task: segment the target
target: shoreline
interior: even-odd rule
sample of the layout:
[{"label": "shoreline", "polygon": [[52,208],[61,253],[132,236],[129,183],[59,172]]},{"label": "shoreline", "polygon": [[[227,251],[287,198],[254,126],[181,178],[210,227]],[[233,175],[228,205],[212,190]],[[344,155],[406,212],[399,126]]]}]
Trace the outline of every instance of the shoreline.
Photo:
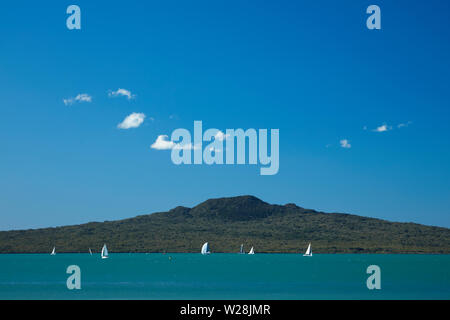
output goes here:
[{"label": "shoreline", "polygon": [[[313,256],[318,255],[383,255],[450,255],[450,253],[432,253],[416,252],[394,253],[378,253],[362,252],[354,253],[350,252],[342,253],[327,253],[320,252],[316,253],[313,253]],[[144,255],[153,254],[167,255],[184,254],[196,254],[201,255],[200,252],[141,252],[113,252],[109,251],[109,254],[146,254]],[[0,253],[0,257],[2,255],[51,255],[47,252],[11,252],[9,253]],[[254,255],[261,255],[259,254],[270,255],[282,254],[297,255],[302,255],[305,253],[299,252],[258,252]],[[248,255],[248,253],[242,254],[234,252],[212,252],[211,255],[217,254],[242,255]],[[78,252],[59,252],[55,255],[68,254],[76,254],[91,255],[90,253]],[[100,252],[93,252],[91,256],[100,255]]]}]

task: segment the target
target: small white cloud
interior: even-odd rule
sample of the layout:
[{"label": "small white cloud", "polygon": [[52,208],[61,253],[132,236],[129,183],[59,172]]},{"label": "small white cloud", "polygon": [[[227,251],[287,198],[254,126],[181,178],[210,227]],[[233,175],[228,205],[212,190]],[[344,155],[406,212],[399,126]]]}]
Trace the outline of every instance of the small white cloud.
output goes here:
[{"label": "small white cloud", "polygon": [[63,101],[66,106],[71,105],[76,102],[92,102],[92,98],[90,95],[83,93],[84,94],[79,94],[75,97],[67,98],[68,99],[63,99]]},{"label": "small white cloud", "polygon": [[175,144],[173,147],[173,149],[192,150],[197,150],[201,147],[197,145],[193,145],[190,143],[188,144],[183,145],[179,144]]},{"label": "small white cloud", "polygon": [[75,97],[75,101],[82,102],[90,102],[92,101],[92,97],[90,95],[86,94],[80,94]]},{"label": "small white cloud", "polygon": [[222,149],[216,148],[214,147],[210,147],[209,150],[211,152],[217,153],[221,153],[222,151]]},{"label": "small white cloud", "polygon": [[224,140],[228,137],[230,136],[228,134],[224,134],[223,132],[219,130],[215,136],[215,139],[219,141],[223,141]]},{"label": "small white cloud", "polygon": [[342,139],[341,141],[340,139],[340,144],[342,148],[349,148],[347,149],[351,148],[351,145],[347,139]]},{"label": "small white cloud", "polygon": [[393,127],[386,125],[388,124],[384,124],[380,126],[373,130],[371,131],[378,132],[386,132],[393,129],[391,128]]},{"label": "small white cloud", "polygon": [[411,124],[413,124],[411,123],[413,122],[409,121],[405,123],[401,123],[396,126],[399,128],[407,127]]},{"label": "small white cloud", "polygon": [[136,128],[140,126],[144,121],[145,117],[145,114],[141,113],[133,113],[129,115],[117,126],[120,129],[125,129]]},{"label": "small white cloud", "polygon": [[172,149],[175,145],[175,143],[169,140],[167,135],[159,135],[156,140],[151,146],[151,148],[159,150],[167,150]]},{"label": "small white cloud", "polygon": [[108,95],[110,96],[108,97],[114,97],[123,96],[127,97],[128,100],[134,99],[135,97],[135,95],[131,93],[132,92],[126,89],[125,89],[120,88],[115,91],[110,91]]},{"label": "small white cloud", "polygon": [[200,148],[200,146],[195,146],[190,143],[186,144],[176,143],[170,140],[169,139],[167,135],[159,135],[156,140],[151,146],[151,148],[158,150],[168,150],[172,149],[185,150],[196,150]]}]

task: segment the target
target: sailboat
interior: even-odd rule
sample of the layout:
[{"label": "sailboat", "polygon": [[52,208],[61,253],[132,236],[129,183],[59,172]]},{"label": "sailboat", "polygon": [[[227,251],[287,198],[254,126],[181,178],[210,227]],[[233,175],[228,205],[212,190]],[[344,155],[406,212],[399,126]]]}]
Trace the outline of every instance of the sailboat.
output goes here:
[{"label": "sailboat", "polygon": [[204,243],[201,249],[201,254],[205,255],[210,254],[209,245],[207,241],[206,243]]},{"label": "sailboat", "polygon": [[309,243],[308,247],[304,255],[302,256],[312,256],[311,243]]},{"label": "sailboat", "polygon": [[92,252],[90,247],[89,250],[90,255],[92,255]]},{"label": "sailboat", "polygon": [[108,258],[108,251],[105,243],[104,245],[101,252],[101,258],[104,259]]},{"label": "sailboat", "polygon": [[248,254],[252,254],[250,255],[256,254],[254,253],[254,249],[252,246]]},{"label": "sailboat", "polygon": [[243,254],[244,254],[243,245],[242,243],[240,247],[240,252],[238,253]]},{"label": "sailboat", "polygon": [[53,247],[53,251],[52,249],[51,255],[55,255],[56,254],[55,249],[55,247]]}]

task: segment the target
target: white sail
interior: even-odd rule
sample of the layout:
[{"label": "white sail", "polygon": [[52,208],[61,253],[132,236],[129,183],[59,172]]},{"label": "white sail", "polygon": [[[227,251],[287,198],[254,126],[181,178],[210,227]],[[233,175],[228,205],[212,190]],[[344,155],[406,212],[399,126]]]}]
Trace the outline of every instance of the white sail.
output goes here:
[{"label": "white sail", "polygon": [[248,254],[254,254],[254,249],[252,246]]},{"label": "white sail", "polygon": [[240,247],[240,252],[238,253],[243,254],[244,254],[243,245],[242,243]]},{"label": "white sail", "polygon": [[108,258],[108,251],[105,243],[104,245],[101,252],[101,258],[104,259]]},{"label": "white sail", "polygon": [[209,247],[209,245],[207,241],[206,243],[204,243],[201,249],[201,254],[206,255],[206,254],[210,254]]},{"label": "white sail", "polygon": [[92,252],[90,247],[89,250],[90,255],[92,255]]},{"label": "white sail", "polygon": [[55,247],[54,247],[51,253],[51,255],[55,255],[56,254],[55,249]]},{"label": "white sail", "polygon": [[312,256],[311,245],[311,243],[309,243],[308,247],[304,255],[305,256]]}]

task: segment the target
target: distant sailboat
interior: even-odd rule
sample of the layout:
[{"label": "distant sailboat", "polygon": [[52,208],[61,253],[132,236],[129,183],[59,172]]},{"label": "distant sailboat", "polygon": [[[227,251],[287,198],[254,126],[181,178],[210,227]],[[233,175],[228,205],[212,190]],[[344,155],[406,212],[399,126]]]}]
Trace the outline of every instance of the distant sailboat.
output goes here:
[{"label": "distant sailboat", "polygon": [[51,253],[51,255],[55,255],[56,254],[55,249],[55,247],[54,247]]},{"label": "distant sailboat", "polygon": [[105,243],[104,245],[101,252],[101,258],[104,259],[108,258],[108,251]]},{"label": "distant sailboat", "polygon": [[312,256],[311,243],[309,243],[308,247],[304,255],[302,256]]},{"label": "distant sailboat", "polygon": [[210,254],[209,245],[207,241],[206,243],[204,243],[201,249],[201,254],[205,255]]},{"label": "distant sailboat", "polygon": [[250,255],[256,254],[254,253],[254,249],[252,246],[248,254],[252,254]]},{"label": "distant sailboat", "polygon": [[92,255],[92,252],[90,247],[89,250],[90,255]]},{"label": "distant sailboat", "polygon": [[243,254],[244,254],[243,244],[241,244],[240,248],[240,252],[238,253]]}]

